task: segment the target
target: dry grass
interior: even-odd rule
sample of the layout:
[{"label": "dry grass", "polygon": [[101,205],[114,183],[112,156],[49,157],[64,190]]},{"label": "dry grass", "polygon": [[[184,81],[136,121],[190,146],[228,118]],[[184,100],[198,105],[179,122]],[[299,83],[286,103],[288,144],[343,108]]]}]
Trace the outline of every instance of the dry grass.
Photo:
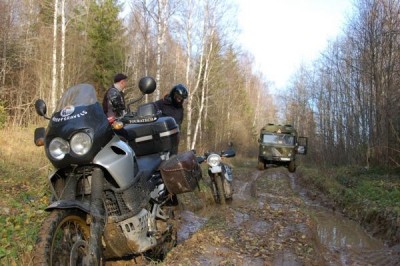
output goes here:
[{"label": "dry grass", "polygon": [[0,265],[27,265],[26,263],[29,259],[30,250],[32,250],[38,228],[44,216],[43,209],[48,203],[47,174],[52,168],[45,156],[43,147],[38,147],[34,145],[33,138],[35,126],[31,126],[24,128],[6,128],[0,130],[0,190],[2,194],[0,198],[0,222],[3,226],[0,229],[1,238],[0,247]]},{"label": "dry grass", "polygon": [[15,175],[15,177],[33,177],[44,173],[43,168],[50,165],[45,156],[43,147],[34,146],[33,137],[35,127],[28,127],[26,128],[8,128],[0,130],[0,165],[4,166],[0,170],[6,171],[11,174]]}]

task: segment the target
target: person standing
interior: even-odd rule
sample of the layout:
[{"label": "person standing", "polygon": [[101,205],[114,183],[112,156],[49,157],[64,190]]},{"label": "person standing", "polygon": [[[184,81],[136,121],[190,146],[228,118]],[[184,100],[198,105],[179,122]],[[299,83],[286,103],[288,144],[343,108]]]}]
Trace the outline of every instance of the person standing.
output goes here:
[{"label": "person standing", "polygon": [[170,93],[165,96],[159,100],[154,102],[158,110],[160,110],[163,116],[168,116],[173,117],[180,128],[183,121],[184,115],[184,111],[183,104],[184,100],[188,98],[188,91],[186,87],[182,84],[177,84],[171,89]]},{"label": "person standing", "polygon": [[118,118],[123,116],[126,112],[126,108],[124,95],[124,91],[127,85],[127,75],[119,73],[115,75],[113,84],[107,91],[104,96],[103,101],[103,108],[104,112],[107,116],[107,118],[112,119]]},{"label": "person standing", "polygon": [[[174,118],[180,130],[183,121],[184,115],[184,110],[183,105],[184,101],[188,96],[188,91],[186,87],[182,84],[177,84],[171,89],[170,93],[165,96],[159,100],[154,102],[155,106],[161,111],[161,116],[168,116]],[[179,139],[177,146],[171,150],[171,154],[173,155],[178,153]]]}]

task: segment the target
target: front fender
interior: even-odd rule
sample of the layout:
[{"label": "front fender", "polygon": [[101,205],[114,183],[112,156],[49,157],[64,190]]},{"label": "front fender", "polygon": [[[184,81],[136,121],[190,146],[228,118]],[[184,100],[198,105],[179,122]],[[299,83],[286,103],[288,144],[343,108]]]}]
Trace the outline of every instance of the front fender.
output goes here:
[{"label": "front fender", "polygon": [[216,166],[210,167],[209,166],[209,171],[212,173],[217,174],[222,172],[222,170],[221,165]]},{"label": "front fender", "polygon": [[59,200],[50,204],[45,210],[47,211],[51,211],[55,209],[79,209],[86,213],[90,214],[90,208],[89,203],[85,203],[80,201],[74,200]]}]

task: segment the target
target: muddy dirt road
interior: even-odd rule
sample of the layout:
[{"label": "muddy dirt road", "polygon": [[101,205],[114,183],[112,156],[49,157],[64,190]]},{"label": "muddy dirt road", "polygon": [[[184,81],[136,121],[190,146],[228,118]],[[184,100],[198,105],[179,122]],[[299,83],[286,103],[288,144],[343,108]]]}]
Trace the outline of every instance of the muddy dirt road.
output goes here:
[{"label": "muddy dirt road", "polygon": [[[400,265],[400,246],[388,248],[381,241],[371,237],[356,224],[331,210],[322,207],[319,203],[307,198],[305,190],[297,185],[297,176],[288,172],[286,168],[273,168],[261,172],[250,166],[246,168],[234,168],[234,197],[232,202],[225,206],[217,206],[210,200],[212,196],[207,194],[207,188],[195,195],[186,194],[182,199],[182,210],[178,213],[179,221],[178,245],[169,253],[164,261],[156,265],[252,265],[256,266],[277,265],[293,266],[300,265]],[[131,263],[117,265],[133,265]],[[204,179],[207,183],[207,175]],[[145,263],[150,265],[155,263]]]},{"label": "muddy dirt road", "polygon": [[225,206],[218,206],[211,204],[197,211],[183,210],[180,214],[181,223],[178,238],[179,243],[168,255],[162,265],[400,265],[400,247],[387,247],[380,241],[371,237],[356,224],[340,215],[322,207],[305,196],[305,191],[297,185],[296,174],[290,174],[285,168],[276,168],[260,171],[253,168],[234,169],[234,186],[235,192],[233,202]]}]

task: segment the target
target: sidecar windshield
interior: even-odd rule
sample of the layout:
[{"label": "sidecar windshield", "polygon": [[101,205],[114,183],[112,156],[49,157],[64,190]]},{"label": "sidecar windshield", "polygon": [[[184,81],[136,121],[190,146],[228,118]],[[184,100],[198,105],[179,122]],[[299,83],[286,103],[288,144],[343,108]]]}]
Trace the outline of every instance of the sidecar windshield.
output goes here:
[{"label": "sidecar windshield", "polygon": [[63,95],[61,99],[59,101],[57,105],[56,112],[61,110],[68,106],[86,106],[94,104],[97,101],[96,92],[93,85],[89,84],[79,84],[69,88]]}]

